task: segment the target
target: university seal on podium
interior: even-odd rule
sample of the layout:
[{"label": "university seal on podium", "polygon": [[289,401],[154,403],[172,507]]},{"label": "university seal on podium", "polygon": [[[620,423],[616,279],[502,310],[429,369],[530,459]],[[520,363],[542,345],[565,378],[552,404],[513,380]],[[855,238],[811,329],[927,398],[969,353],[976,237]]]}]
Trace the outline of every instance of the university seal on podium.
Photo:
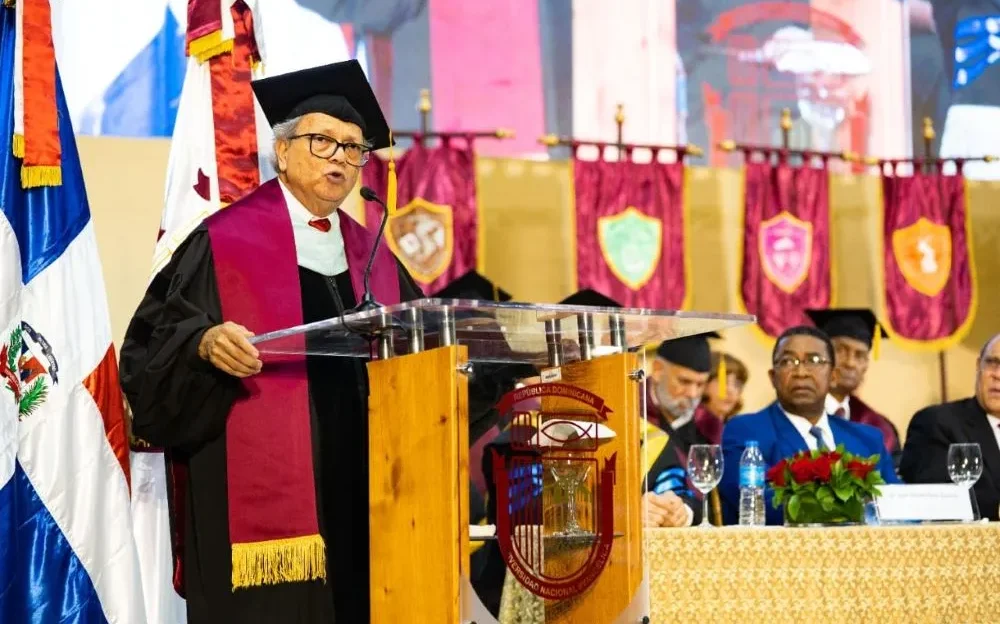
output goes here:
[{"label": "university seal on podium", "polygon": [[390,219],[387,225],[388,231],[387,241],[391,249],[417,281],[426,284],[431,283],[445,272],[451,263],[454,249],[453,230],[453,214],[451,206],[435,204],[418,197],[399,209]]},{"label": "university seal on podium", "polygon": [[[614,536],[614,487],[616,476],[616,453],[599,460],[598,445],[615,434],[603,425],[610,410],[601,398],[584,389],[561,383],[542,383],[516,389],[503,397],[497,407],[501,415],[510,418],[510,454],[506,457],[494,449],[491,457],[496,488],[496,521],[499,546],[506,565],[516,579],[533,594],[545,599],[560,601],[578,596],[597,580],[609,560]],[[517,410],[517,405],[523,401],[550,397],[561,408],[536,414]]]}]

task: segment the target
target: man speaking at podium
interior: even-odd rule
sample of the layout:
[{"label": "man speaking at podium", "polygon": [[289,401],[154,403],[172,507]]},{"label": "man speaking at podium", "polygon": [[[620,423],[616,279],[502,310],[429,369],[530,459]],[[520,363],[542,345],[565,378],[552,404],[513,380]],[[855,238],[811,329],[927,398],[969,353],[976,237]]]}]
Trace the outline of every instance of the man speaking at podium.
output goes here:
[{"label": "man speaking at podium", "polygon": [[[369,621],[367,375],[363,361],[354,358],[287,356],[263,359],[247,338],[256,334],[325,319],[350,310],[363,298],[365,268],[375,243],[374,236],[340,210],[371,150],[389,146],[389,126],[357,61],[350,61],[262,79],[252,86],[274,132],[278,178],[203,221],[151,283],[130,324],[122,349],[122,384],[134,413],[134,435],[167,450],[176,579],[187,600],[189,622],[365,623]],[[388,305],[423,295],[385,245],[380,245],[370,275],[375,300]]]}]

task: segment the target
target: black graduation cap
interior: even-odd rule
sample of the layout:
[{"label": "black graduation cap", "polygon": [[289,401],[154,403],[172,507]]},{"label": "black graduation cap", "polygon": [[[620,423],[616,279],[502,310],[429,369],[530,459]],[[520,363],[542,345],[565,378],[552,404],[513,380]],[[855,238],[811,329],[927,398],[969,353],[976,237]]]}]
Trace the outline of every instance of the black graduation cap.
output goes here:
[{"label": "black graduation cap", "polygon": [[467,299],[504,302],[512,300],[512,295],[497,286],[487,278],[473,270],[458,278],[433,295],[434,298],[455,299]]},{"label": "black graduation cap", "polygon": [[864,343],[872,350],[873,354],[877,359],[877,347],[881,340],[889,337],[870,309],[859,308],[857,309],[828,309],[806,310],[807,314],[818,328],[824,331],[830,338],[843,337],[851,338]]},{"label": "black graduation cap", "polygon": [[390,130],[380,106],[359,62],[350,60],[264,78],[252,82],[252,87],[267,119],[271,126],[308,113],[322,113],[358,125],[374,150],[390,146]]},{"label": "black graduation cap", "polygon": [[715,331],[663,341],[656,349],[657,356],[674,364],[702,373],[709,373],[711,369],[711,352],[708,341],[709,338],[722,338],[719,334]]},{"label": "black graduation cap", "polygon": [[565,305],[590,306],[599,307],[620,308],[623,306],[616,301],[592,289],[585,289],[568,296],[558,303]]}]

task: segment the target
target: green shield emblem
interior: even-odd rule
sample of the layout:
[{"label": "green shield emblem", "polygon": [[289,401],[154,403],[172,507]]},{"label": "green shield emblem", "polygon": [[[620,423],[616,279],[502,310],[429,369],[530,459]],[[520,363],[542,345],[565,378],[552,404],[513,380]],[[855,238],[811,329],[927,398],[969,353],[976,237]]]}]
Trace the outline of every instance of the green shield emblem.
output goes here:
[{"label": "green shield emblem", "polygon": [[663,228],[661,220],[644,214],[634,207],[629,207],[616,215],[598,218],[598,235],[601,252],[612,273],[623,283],[633,290],[638,290],[650,280],[656,269],[662,254]]}]

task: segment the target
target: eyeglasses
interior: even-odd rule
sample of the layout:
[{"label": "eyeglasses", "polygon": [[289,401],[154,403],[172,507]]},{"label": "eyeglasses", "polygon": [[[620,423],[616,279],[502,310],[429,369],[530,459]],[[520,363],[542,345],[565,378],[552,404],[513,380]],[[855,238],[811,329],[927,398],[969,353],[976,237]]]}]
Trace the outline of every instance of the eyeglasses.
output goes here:
[{"label": "eyeglasses", "polygon": [[804,360],[794,356],[783,356],[774,362],[775,368],[780,371],[785,371],[797,369],[801,365],[810,371],[815,371],[831,363],[831,360],[818,355],[807,355]]},{"label": "eyeglasses", "polygon": [[371,150],[368,145],[351,142],[341,142],[331,137],[322,134],[308,133],[289,137],[289,141],[301,138],[309,138],[309,152],[314,156],[328,161],[343,147],[346,162],[351,165],[359,167],[364,165],[368,162]]}]

